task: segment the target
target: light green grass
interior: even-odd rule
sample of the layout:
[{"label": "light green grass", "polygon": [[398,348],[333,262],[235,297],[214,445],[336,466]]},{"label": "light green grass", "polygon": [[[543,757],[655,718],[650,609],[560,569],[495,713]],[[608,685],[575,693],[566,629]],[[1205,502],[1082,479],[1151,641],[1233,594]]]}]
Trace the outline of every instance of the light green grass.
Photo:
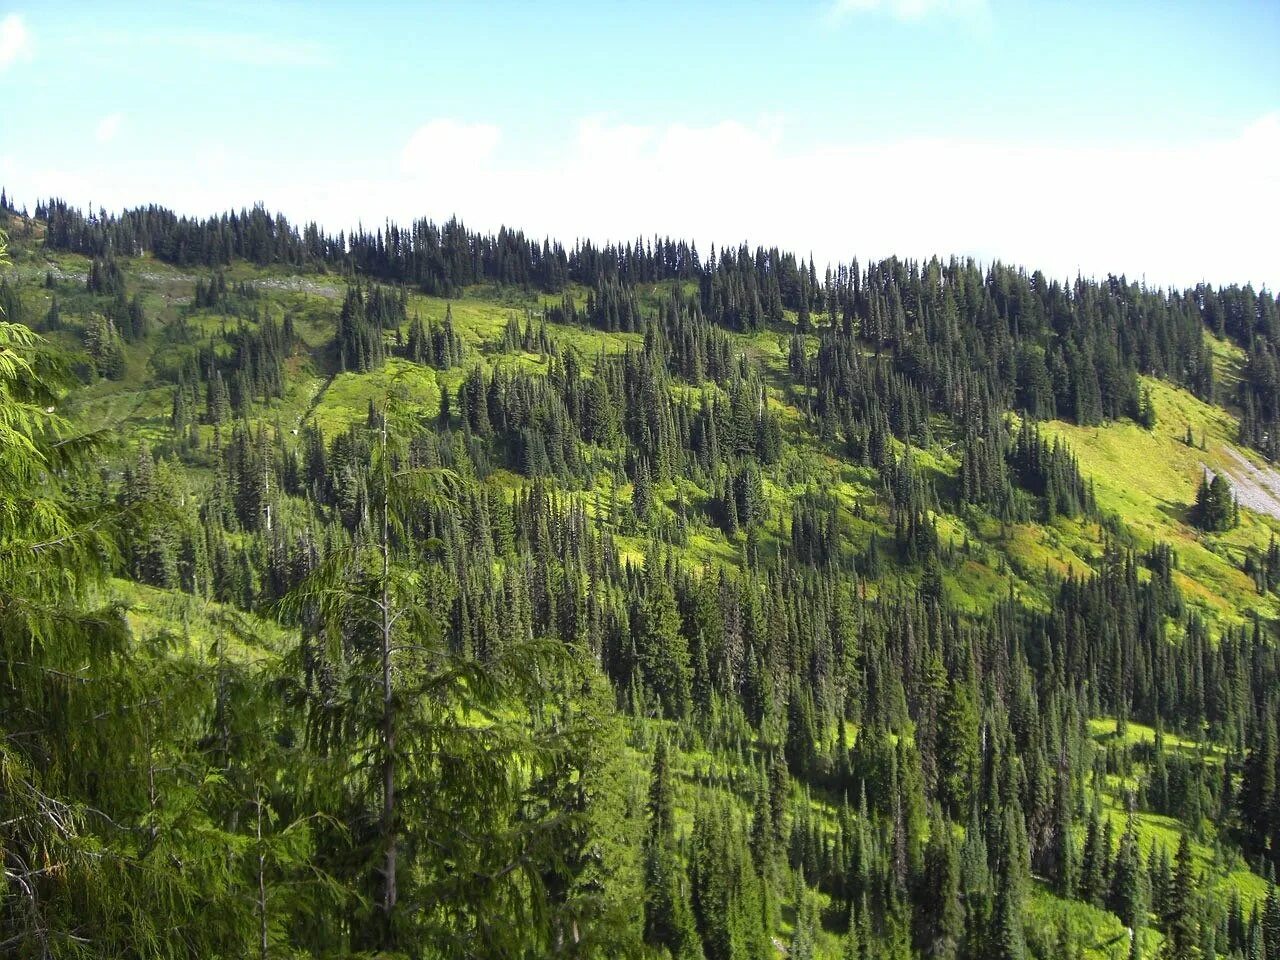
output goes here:
[{"label": "light green grass", "polygon": [[[1242,623],[1255,608],[1271,620],[1280,610],[1274,597],[1259,596],[1251,579],[1240,570],[1243,549],[1264,549],[1277,525],[1275,520],[1243,510],[1240,527],[1221,535],[1206,535],[1189,525],[1189,511],[1205,466],[1221,469],[1229,464],[1223,447],[1235,445],[1237,422],[1228,411],[1204,403],[1185,391],[1159,381],[1144,379],[1157,413],[1157,424],[1151,432],[1128,420],[1087,428],[1056,420],[1045,427],[1048,434],[1064,438],[1078,458],[1082,475],[1093,482],[1099,508],[1118,514],[1143,545],[1168,541],[1178,553],[1179,570],[1175,577],[1187,600],[1217,622]],[[1189,424],[1197,441],[1204,436],[1206,450],[1185,445],[1184,438]]]},{"label": "light green grass", "polygon": [[1082,956],[1091,960],[1121,960],[1128,957],[1130,945],[1128,931],[1114,914],[1080,901],[1071,901],[1060,899],[1038,883],[1033,889],[1026,905],[1025,920],[1028,943],[1034,956],[1044,956],[1056,950],[1065,929],[1071,942],[1082,950]]},{"label": "light green grass", "polygon": [[337,375],[316,406],[312,416],[322,432],[329,436],[365,419],[371,402],[376,403],[394,389],[399,388],[404,390],[425,416],[434,416],[439,412],[440,392],[431,369],[401,359],[393,358],[377,371],[361,374],[348,372]]},{"label": "light green grass", "polygon": [[112,593],[128,605],[128,621],[135,636],[144,639],[166,634],[179,644],[178,652],[209,660],[222,656],[237,660],[260,662],[274,660],[296,642],[296,635],[276,623],[215,602],[201,599],[178,591],[160,589],[124,580],[112,580]]}]

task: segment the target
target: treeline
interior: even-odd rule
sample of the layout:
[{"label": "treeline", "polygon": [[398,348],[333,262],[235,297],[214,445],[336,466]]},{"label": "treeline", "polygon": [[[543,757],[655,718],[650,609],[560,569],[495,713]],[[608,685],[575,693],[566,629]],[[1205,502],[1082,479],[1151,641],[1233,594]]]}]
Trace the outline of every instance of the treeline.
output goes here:
[{"label": "treeline", "polygon": [[1157,292],[1113,276],[1100,283],[1077,278],[1071,285],[997,264],[982,272],[972,261],[883,261],[861,268],[856,261],[818,274],[813,264],[774,249],[726,248],[701,261],[694,245],[663,238],[601,248],[582,240],[571,250],[505,229],[490,235],[473,233],[455,220],[326,236],[313,224],[300,228],[259,208],[204,220],[180,217],[157,206],[88,217],[60,200],[38,203],[34,216],[45,223],[48,246],[98,256],[147,252],[177,264],[219,266],[237,260],[341,271],[446,296],[478,283],[517,285],[555,295],[574,282],[592,290],[582,311],[570,301],[551,308],[557,318],[583,321],[608,330],[639,329],[634,286],[665,281],[697,282],[702,311],[712,323],[742,330],[761,329],[793,313],[800,333],[828,329],[890,354],[896,368],[914,381],[940,406],[983,405],[972,388],[981,385],[998,408],[1015,406],[1038,419],[1067,417],[1086,424],[1140,413],[1136,374],[1164,377],[1210,401],[1214,396],[1213,362],[1202,331],[1231,338],[1251,353],[1240,399],[1246,410],[1245,439],[1268,452],[1278,409],[1267,371],[1277,332],[1277,298],[1246,286]]}]

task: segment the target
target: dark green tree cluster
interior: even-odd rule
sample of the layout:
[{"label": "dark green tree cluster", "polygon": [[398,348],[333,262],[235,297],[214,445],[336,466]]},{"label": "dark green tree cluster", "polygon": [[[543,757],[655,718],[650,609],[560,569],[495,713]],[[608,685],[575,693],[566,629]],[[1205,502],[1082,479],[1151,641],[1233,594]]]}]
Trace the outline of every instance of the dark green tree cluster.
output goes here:
[{"label": "dark green tree cluster", "polygon": [[1243,571],[1255,581],[1259,594],[1280,589],[1280,547],[1272,535],[1265,553],[1255,555],[1252,551],[1245,555]]},{"label": "dark green tree cluster", "polygon": [[124,376],[126,368],[123,340],[112,318],[94,313],[87,318],[84,329],[84,347],[98,374],[109,379],[118,380]]},{"label": "dark green tree cluster", "polygon": [[506,228],[493,235],[472,234],[455,220],[439,226],[426,221],[376,232],[324,237],[313,225],[301,230],[259,208],[198,222],[155,207],[89,218],[59,200],[39,204],[34,216],[45,223],[47,245],[92,254],[149,252],[175,263],[225,265],[235,258],[343,271],[448,296],[473,283],[492,282],[560,293],[570,280],[590,288],[585,310],[569,299],[547,310],[565,322],[586,322],[608,330],[638,329],[643,319],[632,288],[639,283],[697,280],[702,309],[710,322],[739,330],[757,330],[793,314],[799,331],[827,331],[871,345],[931,400],[958,415],[965,406],[1018,407],[1037,419],[1066,415],[1085,425],[1129,415],[1149,424],[1153,408],[1137,384],[1138,373],[1164,377],[1212,400],[1214,383],[1211,356],[1200,332],[1206,325],[1250,348],[1250,374],[1243,379],[1246,440],[1261,442],[1276,405],[1267,399],[1266,359],[1276,340],[1276,297],[1241,287],[1156,292],[1117,277],[1065,284],[996,264],[984,272],[971,261],[884,261],[866,266],[840,265],[819,277],[813,265],[776,249],[727,248],[702,263],[692,245],[666,239],[600,248],[583,241],[570,252],[547,242],[537,244]]},{"label": "dark green tree cluster", "polygon": [[105,257],[96,257],[92,260],[86,280],[86,288],[89,292],[109,297],[113,297],[125,294],[125,281],[123,273],[115,258],[108,253]]},{"label": "dark green tree cluster", "polygon": [[1217,532],[1228,530],[1237,525],[1239,518],[1239,508],[1235,495],[1229,482],[1223,474],[1217,473],[1210,476],[1206,473],[1201,480],[1191,512],[1192,519],[1195,525],[1206,531]]},{"label": "dark green tree cluster", "polygon": [[398,330],[405,317],[405,303],[403,293],[399,296],[384,288],[374,284],[366,288],[358,284],[348,288],[339,315],[335,342],[338,366],[341,371],[363,372],[380,367],[387,353],[386,331],[390,329]]},{"label": "dark green tree cluster", "polygon": [[[430,319],[425,326],[417,315],[410,324],[407,337],[402,346],[402,355],[413,362],[425,364],[440,369],[447,369],[459,365],[463,359],[463,343],[454,327],[451,307],[447,305],[445,315],[440,325]],[[396,330],[399,343],[399,327],[397,323]]]}]

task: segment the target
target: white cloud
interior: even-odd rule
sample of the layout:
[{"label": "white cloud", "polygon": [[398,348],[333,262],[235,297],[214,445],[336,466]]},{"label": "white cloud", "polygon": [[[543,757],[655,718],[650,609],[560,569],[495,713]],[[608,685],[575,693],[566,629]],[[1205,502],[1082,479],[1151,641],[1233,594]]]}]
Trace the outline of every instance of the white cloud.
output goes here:
[{"label": "white cloud", "polygon": [[885,13],[900,21],[910,22],[919,21],[931,16],[966,18],[985,16],[988,12],[987,0],[835,0],[828,9],[829,19],[840,20],[851,15],[869,13]]},{"label": "white cloud", "polygon": [[114,139],[123,120],[123,115],[117,112],[104,116],[97,124],[95,130],[95,138],[100,145],[107,143]]},{"label": "white cloud", "polygon": [[49,170],[6,170],[6,181],[23,199],[56,195],[113,208],[154,201],[197,215],[260,201],[299,220],[317,220],[334,233],[355,224],[459,215],[474,229],[491,230],[505,224],[570,244],[579,237],[618,242],[658,234],[694,239],[705,257],[712,244],[749,242],[814,254],[818,264],[893,255],[921,258],[954,254],[1021,264],[1059,278],[1120,273],[1155,285],[1248,282],[1280,289],[1280,165],[1280,113],[1273,113],[1230,136],[1163,144],[1124,142],[1091,145],[945,138],[796,145],[775,121],[643,126],[590,117],[578,123],[549,155],[526,153],[494,126],[439,119],[423,125],[379,168],[345,180],[319,170],[299,177],[287,162],[266,170],[231,152],[198,177],[137,163],[85,168],[75,180]]},{"label": "white cloud", "polygon": [[34,53],[34,41],[21,16],[17,14],[9,14],[0,20],[0,71],[18,62],[30,60]]},{"label": "white cloud", "polygon": [[483,123],[467,124],[448,119],[435,119],[416,129],[400,152],[400,164],[402,172],[411,177],[440,180],[459,174],[465,176],[488,163],[501,138],[499,127]]},{"label": "white cloud", "polygon": [[659,233],[696,239],[704,255],[712,242],[777,244],[830,261],[895,254],[918,257],[957,254],[1024,264],[1059,277],[1116,272],[1157,284],[1244,281],[1280,286],[1280,236],[1269,226],[1280,218],[1280,169],[1268,160],[1280,153],[1280,113],[1261,118],[1237,136],[1168,145],[1133,143],[1085,146],[988,140],[926,139],[790,148],[776,123],[650,127],[584,119],[560,155],[538,164],[498,163],[491,153],[500,133],[459,124],[430,124],[413,137],[405,157],[435,156],[450,142],[473,162],[450,162],[447,181],[411,178],[399,184],[375,180],[343,193],[355,203],[336,223],[426,214],[442,218],[456,211],[475,227],[488,229],[506,223],[571,242],[575,237],[620,240]]}]

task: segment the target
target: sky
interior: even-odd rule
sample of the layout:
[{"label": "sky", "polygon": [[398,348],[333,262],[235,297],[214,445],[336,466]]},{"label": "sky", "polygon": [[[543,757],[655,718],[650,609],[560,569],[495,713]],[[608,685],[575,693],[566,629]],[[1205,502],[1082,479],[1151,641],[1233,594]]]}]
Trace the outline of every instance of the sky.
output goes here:
[{"label": "sky", "polygon": [[695,240],[705,256],[713,244],[777,245],[825,263],[891,256],[960,255],[1016,263],[1062,278],[1121,274],[1158,286],[1235,282],[1280,287],[1280,2],[1010,2],[1003,0],[789,0],[785,2],[507,3],[73,3],[0,0],[0,184],[21,204],[52,196],[108,210],[154,202],[198,216],[259,203],[330,230],[457,215],[475,230],[514,225],[539,238],[625,240],[662,234]]}]

